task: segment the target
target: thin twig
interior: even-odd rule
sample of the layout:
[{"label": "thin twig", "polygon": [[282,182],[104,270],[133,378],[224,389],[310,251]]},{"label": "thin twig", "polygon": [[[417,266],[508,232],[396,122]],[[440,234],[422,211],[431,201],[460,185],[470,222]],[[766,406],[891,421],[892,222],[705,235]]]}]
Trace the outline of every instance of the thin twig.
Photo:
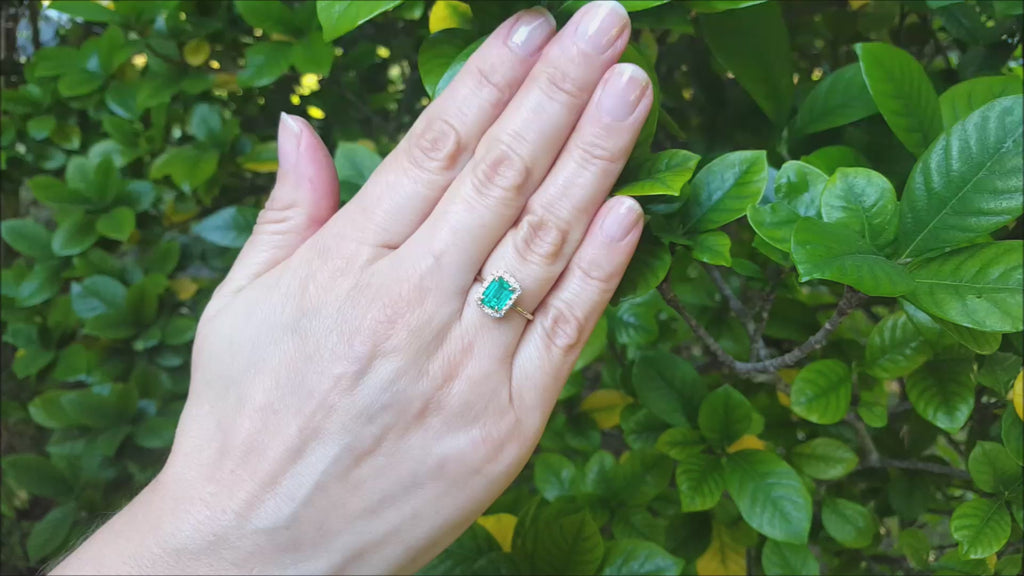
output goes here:
[{"label": "thin twig", "polygon": [[851,412],[846,415],[845,420],[853,426],[857,433],[860,442],[864,450],[864,456],[862,460],[862,467],[876,467],[881,458],[879,453],[863,421]]},{"label": "thin twig", "polygon": [[739,319],[746,330],[749,336],[753,336],[756,326],[752,316],[746,307],[735,295],[722,276],[716,266],[706,265],[705,267],[710,277],[727,302],[734,315]]},{"label": "thin twig", "polygon": [[929,462],[915,461],[909,461],[880,458],[877,463],[870,465],[867,463],[862,463],[861,468],[892,468],[928,472],[936,474],[950,476],[958,479],[969,480],[970,476],[967,471],[949,466]]},{"label": "thin twig", "polygon": [[824,346],[828,338],[838,327],[845,317],[866,300],[867,296],[852,288],[847,287],[833,314],[821,329],[793,350],[779,356],[761,361],[749,362],[741,362],[726,353],[702,325],[693,318],[681,303],[673,292],[666,280],[658,288],[667,304],[680,315],[709,351],[718,361],[737,374],[746,374],[762,372],[774,372],[782,368],[792,366],[812,353]]}]

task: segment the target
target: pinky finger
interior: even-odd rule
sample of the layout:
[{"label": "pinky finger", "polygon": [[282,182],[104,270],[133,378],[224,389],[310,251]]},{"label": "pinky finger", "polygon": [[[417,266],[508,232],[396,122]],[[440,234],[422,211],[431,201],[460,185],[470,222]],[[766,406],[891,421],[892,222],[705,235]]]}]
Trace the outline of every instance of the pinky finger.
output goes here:
[{"label": "pinky finger", "polygon": [[539,431],[548,417],[586,341],[620,281],[637,245],[642,229],[643,211],[635,199],[619,195],[607,201],[592,222],[581,244],[559,279],[535,313],[522,336],[514,358],[511,396],[517,416],[532,429]]}]

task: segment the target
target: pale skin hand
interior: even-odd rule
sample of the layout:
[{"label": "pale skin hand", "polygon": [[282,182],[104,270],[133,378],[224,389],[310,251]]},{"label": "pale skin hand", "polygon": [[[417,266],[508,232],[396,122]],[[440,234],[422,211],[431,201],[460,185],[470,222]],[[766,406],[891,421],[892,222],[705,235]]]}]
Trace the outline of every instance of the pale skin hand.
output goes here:
[{"label": "pale skin hand", "polygon": [[[330,154],[310,126],[298,118],[281,116],[278,179],[253,234],[202,316],[194,347],[191,388],[168,462],[157,479],[57,568],[53,573],[200,572],[251,573],[413,573],[452,542],[511,482],[529,458],[581,348],[618,283],[640,237],[643,219],[639,205],[629,197],[606,198],[630,152],[653,101],[649,80],[637,66],[616,63],[629,40],[629,18],[618,3],[586,5],[556,36],[551,16],[538,8],[517,14],[490,35],[443,94],[431,104],[353,200],[336,212],[337,182]],[[537,316],[531,323],[512,311],[494,320],[475,307],[476,277],[500,269],[510,271],[524,287],[518,304]]]}]

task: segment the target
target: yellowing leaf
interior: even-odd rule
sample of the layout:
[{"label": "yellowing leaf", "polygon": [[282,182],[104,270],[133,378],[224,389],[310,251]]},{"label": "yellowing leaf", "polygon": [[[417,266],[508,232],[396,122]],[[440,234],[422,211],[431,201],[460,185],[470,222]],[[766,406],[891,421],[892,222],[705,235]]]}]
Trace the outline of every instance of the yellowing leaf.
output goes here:
[{"label": "yellowing leaf", "polygon": [[783,368],[785,369],[780,369],[777,373],[780,378],[787,384],[792,384],[795,380],[796,377],[799,372],[799,369],[793,368]]},{"label": "yellowing leaf", "polygon": [[174,278],[168,281],[168,285],[171,290],[177,297],[180,301],[186,301],[192,298],[196,293],[199,287],[197,283],[190,278],[184,277]]},{"label": "yellowing leaf", "polygon": [[855,11],[859,9],[865,5],[869,3],[870,0],[848,0],[848,3],[851,9],[851,10]]},{"label": "yellowing leaf", "polygon": [[726,449],[727,453],[732,453],[744,450],[764,450],[766,446],[765,442],[755,435],[747,434],[737,440]]},{"label": "yellowing leaf", "polygon": [[1024,369],[1018,375],[1014,383],[1012,391],[1012,401],[1018,417],[1024,420]]},{"label": "yellowing leaf", "polygon": [[996,567],[997,563],[997,558],[996,554],[992,554],[985,559],[990,571],[994,571]]},{"label": "yellowing leaf", "polygon": [[182,51],[184,59],[190,66],[195,67],[202,66],[207,60],[211,53],[211,46],[205,39],[199,38],[195,38],[186,43]]},{"label": "yellowing leaf", "polygon": [[745,576],[747,572],[745,547],[731,539],[726,529],[715,522],[712,526],[712,536],[710,544],[707,549],[696,561],[696,569],[698,576]]},{"label": "yellowing leaf", "polygon": [[188,221],[196,216],[199,211],[199,207],[195,205],[189,206],[183,211],[178,211],[175,203],[172,201],[167,204],[164,213],[164,222],[170,224],[177,224]]},{"label": "yellowing leaf", "polygon": [[790,396],[781,391],[776,391],[777,398],[779,403],[783,406],[788,408],[791,404]]},{"label": "yellowing leaf", "polygon": [[511,514],[503,513],[482,516],[477,519],[477,523],[484,527],[498,542],[501,547],[506,553],[511,552],[512,538],[517,521],[517,517]]},{"label": "yellowing leaf", "polygon": [[213,75],[213,84],[214,88],[218,88],[226,90],[237,90],[239,87],[237,83],[237,75],[233,73],[223,72],[218,72]]},{"label": "yellowing leaf", "polygon": [[623,407],[633,402],[633,398],[618,390],[610,389],[600,389],[587,396],[581,403],[580,408],[595,420],[600,429],[609,429],[619,424],[621,411]]},{"label": "yellowing leaf", "polygon": [[356,141],[356,143],[364,147],[373,152],[377,153],[377,149],[376,145],[373,141],[369,139],[364,138]]},{"label": "yellowing leaf", "polygon": [[245,170],[256,173],[272,173],[278,171],[278,162],[275,160],[271,161],[255,162],[243,163],[242,166]]},{"label": "yellowing leaf", "polygon": [[430,33],[435,33],[441,30],[452,28],[471,28],[470,23],[472,19],[472,12],[469,5],[462,2],[450,0],[438,0],[434,4],[429,17],[429,29]]}]

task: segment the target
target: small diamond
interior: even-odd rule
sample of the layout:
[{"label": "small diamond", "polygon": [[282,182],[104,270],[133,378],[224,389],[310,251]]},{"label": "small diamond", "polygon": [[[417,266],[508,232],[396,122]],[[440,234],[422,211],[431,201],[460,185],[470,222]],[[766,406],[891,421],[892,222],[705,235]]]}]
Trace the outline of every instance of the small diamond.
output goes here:
[{"label": "small diamond", "polygon": [[518,282],[507,272],[497,272],[486,279],[476,299],[477,304],[483,311],[496,318],[501,318],[514,303],[521,292]]}]

